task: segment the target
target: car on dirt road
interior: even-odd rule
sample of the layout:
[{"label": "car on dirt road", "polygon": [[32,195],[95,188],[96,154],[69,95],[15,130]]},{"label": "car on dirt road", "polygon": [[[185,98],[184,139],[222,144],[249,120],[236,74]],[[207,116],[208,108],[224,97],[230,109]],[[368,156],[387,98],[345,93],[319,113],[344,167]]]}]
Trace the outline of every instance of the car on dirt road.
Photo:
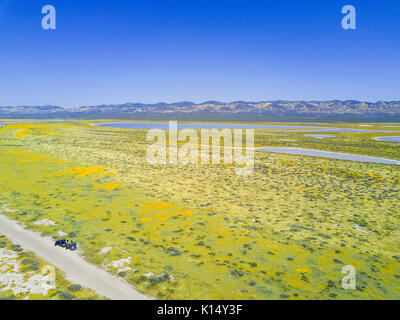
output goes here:
[{"label": "car on dirt road", "polygon": [[63,239],[59,240],[58,239],[55,243],[55,246],[59,246],[68,250],[74,251],[77,250],[77,243],[75,242],[70,241]]}]

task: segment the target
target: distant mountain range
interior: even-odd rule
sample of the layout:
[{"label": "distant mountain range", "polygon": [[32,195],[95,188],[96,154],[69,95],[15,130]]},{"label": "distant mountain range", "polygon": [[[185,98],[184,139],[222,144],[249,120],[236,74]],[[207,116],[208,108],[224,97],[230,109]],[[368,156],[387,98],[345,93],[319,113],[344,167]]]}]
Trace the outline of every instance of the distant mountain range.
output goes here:
[{"label": "distant mountain range", "polygon": [[74,118],[78,119],[113,118],[163,118],[176,117],[181,118],[195,116],[205,118],[209,117],[230,118],[237,116],[252,118],[279,117],[283,116],[292,117],[336,117],[364,118],[369,117],[400,118],[400,101],[380,101],[376,103],[351,100],[345,101],[334,100],[330,101],[264,101],[258,102],[236,101],[225,103],[214,101],[209,101],[198,104],[191,102],[163,103],[152,104],[132,103],[79,107],[75,108],[64,108],[57,106],[26,106],[0,107],[0,118],[22,117],[27,118]]}]

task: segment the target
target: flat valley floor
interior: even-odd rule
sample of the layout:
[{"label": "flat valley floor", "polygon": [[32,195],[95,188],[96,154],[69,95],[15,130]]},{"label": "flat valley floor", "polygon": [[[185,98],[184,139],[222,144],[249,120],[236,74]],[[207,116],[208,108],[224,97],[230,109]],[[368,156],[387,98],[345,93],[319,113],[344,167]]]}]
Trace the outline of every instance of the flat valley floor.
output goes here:
[{"label": "flat valley floor", "polygon": [[[159,299],[400,299],[400,166],[261,152],[255,152],[255,166],[252,174],[243,177],[235,174],[236,165],[191,164],[187,165],[150,165],[146,160],[146,130],[97,127],[90,125],[97,121],[33,122],[22,121],[0,128],[0,213],[47,237],[72,239],[79,243],[80,253],[85,260],[122,279],[144,294]],[[290,147],[339,152],[400,160],[400,143],[375,140],[379,137],[400,135],[399,128],[388,124],[368,124],[370,130],[398,130],[399,133],[355,132],[330,133],[329,139],[316,138],[301,132],[256,130],[255,147]],[[73,298],[102,299],[95,293],[63,280],[56,290],[20,290],[22,285],[9,286],[10,274],[38,271],[38,265],[25,271],[24,264],[32,267],[35,253],[21,253],[20,249],[4,237],[0,239],[0,298],[29,299],[51,298],[56,299]],[[344,266],[353,266],[356,272],[356,289],[343,289]],[[358,124],[318,124],[318,126],[366,129]]]}]

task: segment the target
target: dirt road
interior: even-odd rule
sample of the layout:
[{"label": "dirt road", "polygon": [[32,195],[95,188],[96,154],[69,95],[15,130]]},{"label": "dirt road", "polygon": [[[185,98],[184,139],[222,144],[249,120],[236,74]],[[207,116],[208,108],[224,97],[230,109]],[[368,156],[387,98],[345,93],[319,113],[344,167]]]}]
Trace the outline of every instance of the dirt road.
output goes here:
[{"label": "dirt road", "polygon": [[59,247],[55,247],[53,239],[42,237],[37,233],[24,229],[21,225],[1,214],[0,215],[0,234],[2,234],[26,250],[34,252],[38,256],[50,264],[54,265],[65,273],[65,277],[70,281],[91,289],[105,297],[114,300],[147,300],[151,298],[144,295],[137,291],[130,285],[105,271],[87,262],[76,252],[72,252]]}]

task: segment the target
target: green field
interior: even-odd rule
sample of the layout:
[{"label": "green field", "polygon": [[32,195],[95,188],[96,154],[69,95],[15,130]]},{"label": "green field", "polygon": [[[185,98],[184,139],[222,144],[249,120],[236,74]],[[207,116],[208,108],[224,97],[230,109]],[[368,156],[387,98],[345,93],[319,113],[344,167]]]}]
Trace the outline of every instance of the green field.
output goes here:
[{"label": "green field", "polygon": [[[188,165],[149,165],[145,158],[147,146],[145,130],[132,130],[89,126],[94,121],[26,122],[10,124],[0,129],[0,206],[5,205],[20,212],[3,212],[44,235],[56,238],[62,233],[78,242],[86,260],[124,279],[146,294],[163,299],[400,299],[400,166],[376,164],[255,152],[255,169],[249,176],[235,176],[235,165],[192,164]],[[400,160],[400,144],[375,141],[374,137],[400,135],[391,133],[334,133],[333,139],[316,139],[307,137],[301,132],[256,130],[255,146],[285,146],[351,153]],[[357,272],[356,290],[342,289],[342,268],[346,265],[354,266]],[[324,126],[365,129],[357,124],[335,123]],[[377,124],[367,128],[377,130],[397,130],[384,124]],[[34,224],[45,219],[52,221],[52,225]]]}]

